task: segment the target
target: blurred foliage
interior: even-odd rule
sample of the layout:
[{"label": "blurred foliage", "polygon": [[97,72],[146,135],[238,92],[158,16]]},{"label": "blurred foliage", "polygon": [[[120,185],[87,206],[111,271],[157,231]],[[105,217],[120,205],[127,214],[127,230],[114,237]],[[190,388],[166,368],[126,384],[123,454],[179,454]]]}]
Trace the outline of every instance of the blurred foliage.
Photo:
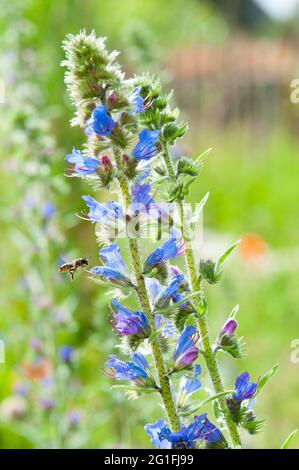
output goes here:
[{"label": "blurred foliage", "polygon": [[[103,1],[15,0],[9,3],[1,1],[1,77],[6,83],[6,103],[0,104],[1,122],[1,180],[0,211],[2,242],[0,283],[5,287],[1,295],[0,337],[6,345],[6,363],[0,365],[1,392],[0,447],[142,447],[148,445],[146,436],[138,431],[144,422],[158,418],[159,410],[153,411],[149,401],[127,401],[120,392],[111,394],[109,381],[100,374],[100,369],[115,342],[107,316],[109,312],[104,292],[89,282],[84,273],[78,273],[72,285],[66,276],[57,274],[58,256],[97,256],[90,227],[83,222],[79,224],[75,214],[81,211],[79,197],[84,185],[78,180],[64,181],[64,156],[73,144],[80,146],[78,133],[69,128],[68,121],[72,113],[63,82],[63,71],[59,66],[62,56],[61,43],[65,35],[83,28],[96,29],[98,35],[107,35],[109,46],[125,51],[121,58],[127,65],[128,70],[161,71],[161,62],[171,50],[202,41],[218,43],[233,33],[227,18],[209,2],[178,0],[169,3],[156,0],[149,2],[115,0]],[[212,193],[205,212],[206,241],[221,245],[223,237],[234,240],[249,232],[259,234],[265,245],[265,254],[251,262],[239,253],[227,268],[219,287],[207,291],[213,332],[217,336],[219,326],[236,303],[240,303],[239,327],[248,344],[249,354],[243,363],[250,373],[262,374],[276,362],[280,362],[280,369],[258,404],[259,415],[269,417],[264,432],[256,441],[260,447],[279,447],[291,429],[298,427],[299,415],[297,400],[299,387],[297,366],[290,362],[290,342],[296,335],[298,320],[297,268],[299,259],[297,226],[298,212],[296,195],[299,160],[297,137],[282,120],[275,127],[257,135],[245,121],[222,129],[213,129],[213,121],[198,129],[197,117],[192,114],[189,134],[186,145],[194,156],[211,146],[213,151],[189,199],[198,202],[208,189]],[[30,341],[35,336],[41,337],[55,371],[57,407],[51,416],[37,407],[40,390],[35,389],[27,412],[20,421],[3,418],[3,402],[13,394],[13,386],[23,373],[21,364],[35,358]],[[75,346],[76,358],[72,369],[59,361],[58,348],[65,343]],[[83,415],[78,430],[65,433],[68,413],[74,407]],[[49,221],[42,216],[43,203],[51,200],[57,210]],[[225,379],[229,385],[239,370],[231,368],[223,355]],[[66,314],[66,321],[58,325],[54,322],[58,312]],[[163,69],[167,81],[172,77]]]}]

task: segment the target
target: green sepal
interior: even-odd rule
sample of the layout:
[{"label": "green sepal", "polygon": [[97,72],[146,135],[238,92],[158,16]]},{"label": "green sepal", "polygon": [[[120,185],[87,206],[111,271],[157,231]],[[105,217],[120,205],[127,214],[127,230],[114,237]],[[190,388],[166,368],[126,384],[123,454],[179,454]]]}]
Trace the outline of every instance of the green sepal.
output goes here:
[{"label": "green sepal", "polygon": [[252,410],[246,410],[248,411],[244,413],[242,417],[241,425],[244,429],[248,431],[249,434],[253,435],[258,433],[262,431],[265,423],[265,419],[259,420],[257,418],[255,414]]},{"label": "green sepal", "polygon": [[183,137],[187,130],[187,124],[184,124],[180,126],[170,122],[170,123],[165,124],[162,130],[162,137],[165,142],[170,145],[174,144],[175,140],[179,138]]},{"label": "green sepal", "polygon": [[199,268],[200,279],[205,279],[209,284],[213,284],[218,283],[222,276],[222,271],[217,270],[216,268],[216,264],[213,260],[209,259],[203,260],[205,259],[201,259],[200,261]]},{"label": "green sepal", "polygon": [[124,150],[130,145],[131,140],[126,132],[121,127],[117,126],[116,125],[110,135],[110,139],[113,145],[114,145]]},{"label": "green sepal", "polygon": [[242,341],[243,340],[242,336],[241,338],[237,338],[233,335],[224,335],[221,339],[219,346],[216,348],[218,349],[228,353],[229,354],[233,357],[237,359],[241,359],[247,355],[246,345],[247,344]]}]

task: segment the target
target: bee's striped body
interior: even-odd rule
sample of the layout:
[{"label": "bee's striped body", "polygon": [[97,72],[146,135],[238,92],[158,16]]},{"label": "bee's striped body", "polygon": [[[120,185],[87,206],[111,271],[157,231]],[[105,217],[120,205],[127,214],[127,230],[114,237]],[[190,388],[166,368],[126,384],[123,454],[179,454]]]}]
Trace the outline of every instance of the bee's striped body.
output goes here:
[{"label": "bee's striped body", "polygon": [[71,280],[73,280],[75,271],[79,268],[82,267],[82,268],[88,265],[88,260],[85,258],[78,258],[80,259],[75,259],[71,262],[67,263],[65,263],[59,267],[59,272],[66,273],[64,272],[68,272],[70,274]]}]

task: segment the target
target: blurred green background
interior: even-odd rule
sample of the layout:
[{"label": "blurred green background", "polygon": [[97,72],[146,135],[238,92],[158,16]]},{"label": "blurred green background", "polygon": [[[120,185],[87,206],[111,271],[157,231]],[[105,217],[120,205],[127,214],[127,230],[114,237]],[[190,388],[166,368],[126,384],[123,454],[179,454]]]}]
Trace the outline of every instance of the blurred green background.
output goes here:
[{"label": "blurred green background", "polygon": [[[50,0],[21,1],[1,2],[0,24],[1,38],[0,80],[5,84],[5,95],[0,104],[1,122],[1,194],[1,257],[0,338],[5,348],[5,362],[0,364],[0,447],[104,447],[108,448],[148,447],[148,440],[141,428],[160,414],[151,397],[129,402],[119,391],[111,391],[109,381],[99,370],[117,342],[107,318],[109,314],[105,292],[80,273],[73,284],[57,272],[59,257],[98,256],[92,227],[74,216],[83,209],[80,195],[89,190],[82,181],[64,178],[64,157],[74,145],[80,148],[84,140],[80,131],[69,126],[72,110],[63,81],[61,42],[67,33],[75,33],[84,28],[108,37],[108,46],[121,51],[120,60],[128,75],[147,71],[160,74],[167,88],[174,88],[176,101],[191,128],[181,146],[189,155],[196,156],[209,147],[213,148],[202,174],[188,199],[197,203],[208,190],[211,194],[204,216],[204,251],[215,258],[230,241],[242,238],[240,249],[227,266],[222,282],[207,291],[211,331],[214,336],[234,305],[240,304],[239,329],[248,344],[248,357],[240,362],[224,356],[220,358],[226,384],[229,388],[238,372],[248,370],[255,379],[278,362],[280,369],[257,403],[258,415],[267,418],[264,432],[252,438],[244,437],[248,447],[278,448],[290,431],[299,426],[299,365],[291,362],[291,341],[299,337],[298,306],[299,302],[298,193],[299,154],[298,141],[299,104],[291,103],[291,81],[299,77],[298,33],[296,27],[299,17],[297,1],[177,0],[99,0]],[[59,360],[59,347],[70,343],[76,350],[71,369]],[[51,384],[44,380],[50,369],[52,378]],[[48,359],[38,362],[39,355]]]}]

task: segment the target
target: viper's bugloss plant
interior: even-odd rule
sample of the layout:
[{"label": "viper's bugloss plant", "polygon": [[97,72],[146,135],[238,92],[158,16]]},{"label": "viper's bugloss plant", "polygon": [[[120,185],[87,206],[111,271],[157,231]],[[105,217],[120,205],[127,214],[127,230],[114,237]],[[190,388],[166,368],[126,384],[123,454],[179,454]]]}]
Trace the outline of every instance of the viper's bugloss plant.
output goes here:
[{"label": "viper's bugloss plant", "polygon": [[[232,384],[224,387],[218,364],[218,354],[223,351],[238,359],[244,355],[244,346],[237,336],[236,307],[232,312],[212,343],[207,322],[208,310],[204,285],[217,283],[222,275],[224,262],[237,244],[232,245],[218,260],[196,260],[192,236],[194,226],[208,197],[203,198],[196,211],[190,211],[184,203],[191,185],[199,175],[207,152],[194,159],[183,156],[175,161],[171,158],[171,147],[186,133],[187,125],[179,121],[179,110],[170,108],[171,94],[164,94],[158,79],[149,75],[137,76],[127,81],[116,59],[118,53],[107,51],[104,39],[83,31],[76,35],[68,35],[63,45],[66,57],[62,65],[66,67],[65,81],[76,112],[71,125],[79,125],[87,139],[82,151],[74,149],[66,158],[73,176],[84,178],[93,188],[118,194],[116,200],[101,202],[89,194],[82,197],[88,208],[82,217],[96,224],[96,235],[99,246],[99,264],[89,270],[90,278],[115,288],[111,302],[113,330],[119,335],[125,359],[112,354],[103,366],[106,376],[125,383],[119,387],[132,396],[155,394],[160,397],[165,418],[144,427],[153,445],[160,448],[241,448],[240,427],[253,434],[261,429],[263,421],[258,420],[253,409],[257,395],[276,369],[274,368],[258,380],[251,382],[246,371],[236,379],[234,389]],[[195,394],[204,390],[201,384],[203,379],[211,381],[213,389],[204,400],[194,399]],[[124,261],[125,250],[119,246],[118,239],[125,239],[130,253],[131,263]],[[185,273],[175,264],[178,260],[185,260]],[[136,298],[139,307],[131,309],[126,304]],[[201,368],[205,364],[208,376],[200,380]],[[202,414],[201,410],[211,405],[211,409]],[[148,250],[154,240],[153,250]]]}]

